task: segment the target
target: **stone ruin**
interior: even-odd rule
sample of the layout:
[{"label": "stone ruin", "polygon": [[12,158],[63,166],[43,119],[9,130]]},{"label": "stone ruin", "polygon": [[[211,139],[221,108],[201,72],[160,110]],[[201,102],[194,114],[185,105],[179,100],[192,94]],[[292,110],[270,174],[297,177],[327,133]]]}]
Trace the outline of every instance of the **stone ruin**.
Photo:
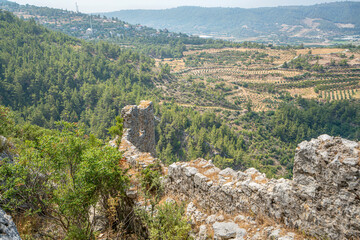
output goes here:
[{"label": "stone ruin", "polygon": [[[269,179],[263,174],[253,168],[237,172],[229,168],[222,170],[214,166],[213,162],[200,159],[190,162],[177,162],[168,167],[166,176],[164,181],[166,194],[180,200],[190,202],[188,212],[197,212],[195,221],[199,224],[208,222],[209,214],[218,214],[219,212],[235,216],[239,214],[249,214],[253,216],[263,216],[268,217],[289,228],[297,229],[316,238],[333,239],[358,239],[360,235],[360,157],[359,143],[336,137],[322,135],[314,139],[300,143],[296,150],[294,162],[293,180],[281,179]],[[124,134],[120,148],[130,162],[145,166],[155,160],[155,140],[153,107],[151,102],[144,101],[138,106],[127,106],[121,111],[124,119]],[[203,211],[194,210],[198,208]],[[286,237],[282,239],[293,239]]]},{"label": "stone ruin", "polygon": [[316,139],[302,142],[296,150],[294,165],[294,180],[278,179],[268,179],[254,168],[250,168],[244,172],[237,172],[229,168],[221,170],[213,165],[211,161],[200,159],[185,163],[175,163],[169,166],[168,175],[165,186],[168,194],[175,196],[182,200],[196,202],[199,207],[211,213],[224,212],[231,215],[242,213],[248,213],[258,216],[265,216],[284,224],[286,227],[293,228],[320,239],[358,239],[360,235],[360,178],[359,143],[336,137],[331,137],[327,135],[322,135]]},{"label": "stone ruin", "polygon": [[[123,127],[123,134],[119,148],[124,154],[123,155],[130,164],[134,166],[139,165],[145,167],[155,162],[156,153],[155,134],[155,125],[153,103],[150,101],[141,101],[139,106],[133,105],[129,105],[123,108],[121,112],[121,115],[124,120]],[[114,140],[109,143],[115,146],[115,140]]]},{"label": "stone ruin", "polygon": [[155,149],[155,129],[154,116],[153,103],[150,101],[141,101],[139,106],[134,105],[130,105],[123,108],[121,112],[122,117],[124,120],[123,128],[124,127],[123,139],[133,144],[138,150],[142,152],[146,152],[150,153],[154,158],[156,154]]}]

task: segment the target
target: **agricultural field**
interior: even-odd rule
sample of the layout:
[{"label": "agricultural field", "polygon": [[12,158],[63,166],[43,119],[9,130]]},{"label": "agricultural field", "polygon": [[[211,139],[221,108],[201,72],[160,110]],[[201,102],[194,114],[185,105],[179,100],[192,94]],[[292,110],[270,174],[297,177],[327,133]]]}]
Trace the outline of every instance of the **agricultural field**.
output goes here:
[{"label": "agricultural field", "polygon": [[173,101],[186,106],[193,106],[200,110],[211,107],[226,111],[234,111],[245,112],[249,110],[258,111],[275,110],[280,103],[299,96],[309,99],[317,99],[321,101],[334,101],[344,99],[360,98],[360,56],[359,50],[336,48],[273,49],[268,47],[263,49],[249,48],[234,48],[191,50],[184,52],[184,57],[180,59],[158,59],[157,64],[169,64],[173,77],[160,84],[166,96],[164,101]]}]

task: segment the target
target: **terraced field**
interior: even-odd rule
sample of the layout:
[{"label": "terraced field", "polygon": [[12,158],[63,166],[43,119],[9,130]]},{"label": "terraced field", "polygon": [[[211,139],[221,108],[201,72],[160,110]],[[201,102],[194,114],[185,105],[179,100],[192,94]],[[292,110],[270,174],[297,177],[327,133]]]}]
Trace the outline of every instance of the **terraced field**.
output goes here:
[{"label": "terraced field", "polygon": [[225,48],[223,49],[210,49],[185,52],[183,59],[172,59],[158,60],[159,64],[167,64],[171,67],[174,78],[161,85],[168,98],[186,106],[193,106],[207,108],[213,107],[241,111],[250,108],[255,111],[264,111],[274,109],[282,102],[298,96],[326,101],[334,101],[343,99],[360,98],[360,52],[346,49],[336,48],[289,49],[283,50],[269,49]]}]

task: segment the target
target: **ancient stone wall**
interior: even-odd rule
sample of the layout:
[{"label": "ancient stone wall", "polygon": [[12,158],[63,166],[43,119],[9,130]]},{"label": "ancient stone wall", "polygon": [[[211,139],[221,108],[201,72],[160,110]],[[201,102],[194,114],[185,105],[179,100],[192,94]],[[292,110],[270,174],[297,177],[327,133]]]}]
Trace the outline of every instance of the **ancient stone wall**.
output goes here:
[{"label": "ancient stone wall", "polygon": [[[153,103],[150,101],[141,101],[140,106],[133,105],[127,106],[122,109],[121,115],[124,120],[123,127],[123,134],[119,148],[119,150],[123,152],[123,155],[127,161],[133,166],[139,166],[143,168],[149,165],[154,163],[156,161],[155,128],[154,116]],[[110,145],[116,146],[116,139],[110,142]]]},{"label": "ancient stone wall", "polygon": [[[334,138],[327,135],[322,135],[316,139],[302,142],[296,150],[294,162],[294,180],[278,179],[267,179],[264,175],[252,167],[244,172],[237,172],[229,168],[222,170],[214,166],[213,162],[200,159],[190,162],[181,162],[170,165],[164,181],[165,193],[169,196],[192,203],[204,212],[217,215],[222,213],[234,216],[241,214],[253,216],[264,216],[270,218],[291,228],[295,228],[321,239],[358,239],[360,235],[360,181],[359,144],[339,137]],[[153,107],[151,102],[142,101],[139,106],[127,106],[121,111],[124,119],[124,133],[120,147],[126,159],[133,165],[139,165],[145,167],[155,161],[155,139]],[[205,214],[194,214],[198,216]]]},{"label": "ancient stone wall", "polygon": [[222,170],[218,169],[209,161],[200,159],[187,163],[175,163],[168,167],[168,177],[165,184],[168,194],[178,196],[181,200],[192,201],[196,202],[202,209],[206,209],[212,213],[223,212],[233,214],[245,212],[257,215],[265,215],[283,223],[287,226],[297,228],[319,238],[340,239],[354,239],[360,236],[360,181],[359,144],[342,138],[334,138],[327,135],[323,135],[316,139],[302,142],[296,150],[293,181],[282,179],[267,179],[265,175],[252,168],[242,172],[236,172],[229,168]]},{"label": "ancient stone wall", "polygon": [[124,120],[123,128],[124,127],[123,139],[134,145],[138,150],[142,152],[146,152],[150,153],[154,158],[156,154],[155,149],[155,128],[153,108],[153,103],[150,101],[141,101],[139,106],[134,105],[130,105],[123,108],[121,112],[121,115]]}]

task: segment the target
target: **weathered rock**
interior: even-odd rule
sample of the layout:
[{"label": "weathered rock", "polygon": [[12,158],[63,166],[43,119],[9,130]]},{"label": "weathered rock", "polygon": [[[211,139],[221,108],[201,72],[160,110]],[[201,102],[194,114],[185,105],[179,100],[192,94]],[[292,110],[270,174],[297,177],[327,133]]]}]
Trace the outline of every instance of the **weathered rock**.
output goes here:
[{"label": "weathered rock", "polygon": [[[135,167],[145,168],[150,165],[155,163],[157,161],[156,157],[155,140],[155,124],[153,110],[153,105],[151,101],[141,101],[139,106],[134,105],[123,107],[121,114],[124,121],[123,125],[124,129],[123,135],[120,143],[119,150],[123,152],[123,156],[126,160],[130,164]],[[109,145],[115,147],[117,146],[116,139],[109,142]]]},{"label": "weathered rock", "polygon": [[238,239],[237,240],[243,239],[246,234],[246,230],[241,228],[236,224],[233,222],[216,222],[213,224],[214,238],[216,240]]},{"label": "weathered rock", "polygon": [[216,220],[216,215],[211,215],[207,217],[206,222],[208,224],[213,224]]},{"label": "weathered rock", "polygon": [[0,239],[3,240],[21,240],[21,238],[13,221],[10,215],[7,215],[0,207]]},{"label": "weathered rock", "polygon": [[[204,170],[203,166],[210,165],[203,162],[197,167],[196,163],[176,163],[170,166],[166,186],[166,190],[168,194],[179,196],[184,200],[191,201],[196,201],[199,207],[208,211],[212,214],[216,214],[220,211],[230,214],[240,214],[244,212],[249,212],[253,214],[263,214],[280,222],[291,228],[295,227],[307,232],[314,236],[327,236],[331,239],[342,239],[360,236],[360,180],[359,147],[357,143],[339,138],[322,135],[318,139],[302,142],[296,150],[294,165],[294,180],[276,179],[270,180],[253,168],[242,172],[233,173],[230,169],[219,171],[214,166]],[[206,221],[211,224],[210,216]],[[198,172],[193,168],[198,168]]]},{"label": "weathered rock", "polygon": [[94,225],[94,231],[97,232],[102,232],[106,230],[108,226],[109,223],[107,218],[105,209],[103,209],[99,201],[95,206],[90,208],[89,212],[90,220]]},{"label": "weathered rock", "polygon": [[[267,179],[264,175],[252,167],[244,172],[236,172],[231,169],[221,170],[213,165],[212,161],[200,159],[187,163],[174,163],[168,167],[168,176],[164,179],[165,193],[184,201],[197,203],[188,206],[188,213],[192,221],[198,221],[202,224],[211,224],[215,227],[218,239],[225,239],[234,238],[234,232],[232,228],[227,229],[232,223],[214,223],[219,213],[234,216],[246,213],[268,217],[291,228],[297,228],[316,237],[326,236],[330,239],[351,239],[360,236],[360,182],[359,143],[323,134],[316,139],[299,143],[294,160],[294,180],[276,179]],[[125,151],[124,156],[133,164],[145,166],[154,161],[155,145],[152,103],[144,102],[139,106],[128,106],[123,109],[124,125],[125,129],[120,150]],[[292,239],[291,235],[282,236],[275,231],[278,227],[270,229],[268,234],[279,239]],[[256,225],[253,219],[238,217],[234,221],[246,221],[247,224]],[[199,210],[207,213],[212,215],[208,217]]]},{"label": "weathered rock", "polygon": [[3,136],[0,135],[0,161],[6,158],[10,160],[14,159],[13,158],[13,157],[9,150],[9,143],[7,139]]},{"label": "weathered rock", "polygon": [[205,225],[201,225],[199,229],[198,238],[196,239],[201,240],[206,240],[207,238],[207,226]]},{"label": "weathered rock", "polygon": [[154,158],[156,156],[155,147],[155,125],[153,109],[153,103],[150,101],[141,101],[139,106],[133,105],[127,106],[122,109],[121,114],[124,121],[123,125],[124,131],[123,138],[133,144],[139,151],[151,153]]},{"label": "weathered rock", "polygon": [[5,137],[0,135],[0,151],[2,151],[6,148],[7,144],[7,139]]},{"label": "weathered rock", "polygon": [[278,240],[280,236],[280,232],[281,230],[279,229],[275,229],[277,230],[273,230],[269,235],[268,238],[272,240]]}]

